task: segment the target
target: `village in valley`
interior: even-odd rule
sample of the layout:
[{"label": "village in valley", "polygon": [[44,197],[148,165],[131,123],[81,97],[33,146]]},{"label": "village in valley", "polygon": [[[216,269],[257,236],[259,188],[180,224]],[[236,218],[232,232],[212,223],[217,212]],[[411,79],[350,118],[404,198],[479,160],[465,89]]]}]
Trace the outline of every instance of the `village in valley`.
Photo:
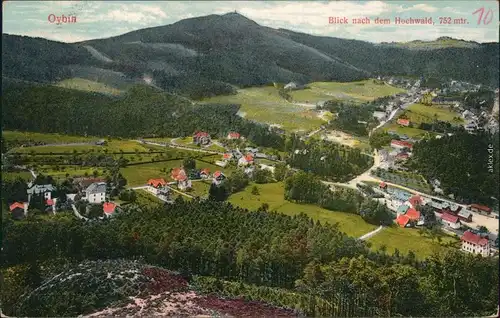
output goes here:
[{"label": "village in valley", "polygon": [[[136,140],[94,139],[82,136],[78,142],[45,142],[43,134],[32,138],[27,134],[12,132],[4,133],[5,141],[16,146],[3,155],[4,176],[29,174],[23,187],[18,185],[16,190],[25,189],[26,195],[15,193],[13,197],[25,199],[11,202],[8,209],[13,218],[21,220],[33,213],[59,214],[68,211],[74,216],[86,221],[93,221],[112,217],[128,205],[175,204],[175,200],[206,200],[231,181],[231,177],[245,178],[244,185],[253,191],[238,201],[228,185],[220,196],[236,205],[247,207],[246,200],[257,200],[273,209],[273,202],[266,202],[265,195],[255,195],[267,187],[266,183],[274,183],[273,192],[284,185],[274,175],[276,169],[286,169],[289,175],[301,170],[290,164],[289,157],[306,156],[309,150],[294,146],[289,153],[270,148],[258,147],[237,131],[227,131],[216,136],[205,131],[196,131],[190,136],[173,138],[169,137],[145,136]],[[464,109],[463,99],[448,97],[478,91],[478,86],[452,81],[441,86],[447,88],[433,89],[420,87],[421,80],[390,77],[379,77],[361,85],[381,85],[394,88],[394,94],[371,99],[372,118],[367,121],[358,121],[358,125],[366,125],[369,132],[367,137],[360,137],[335,125],[342,111],[335,112],[335,107],[329,107],[327,100],[318,101],[314,94],[325,97],[325,89],[319,93],[311,86],[292,83],[275,87],[284,98],[310,90],[307,98],[317,102],[310,108],[310,100],[289,99],[293,105],[306,104],[309,112],[316,112],[320,117],[329,114],[322,124],[315,128],[290,131],[281,125],[267,122],[269,129],[282,135],[294,134],[303,146],[311,142],[326,142],[360,150],[373,159],[373,165],[363,173],[343,182],[328,180],[321,181],[332,189],[351,189],[386,206],[393,216],[394,225],[365,226],[362,218],[345,225],[346,229],[357,227],[356,233],[366,230],[359,238],[373,243],[374,248],[396,246],[394,240],[422,241],[424,246],[419,255],[426,255],[445,241],[447,248],[459,248],[463,251],[488,256],[498,254],[498,203],[494,209],[479,202],[457,202],[454,197],[443,192],[438,179],[427,180],[419,174],[411,171],[405,163],[411,159],[414,146],[422,140],[437,139],[452,135],[460,127],[470,135],[480,131],[498,131],[498,122],[494,120],[498,107],[498,88],[495,92],[495,105],[491,114]],[[66,156],[78,157],[85,154],[100,157],[94,165],[80,159],[81,167],[64,168]],[[373,147],[368,139],[377,134],[384,134],[385,145]],[[427,129],[428,121],[435,124],[446,123],[445,129]],[[99,169],[106,155],[116,162]],[[49,156],[58,156],[62,164],[50,162]],[[419,229],[422,236],[415,236],[412,228]],[[338,213],[324,210],[325,215]],[[405,238],[404,230],[412,234]],[[50,139],[65,140],[46,135]]]}]

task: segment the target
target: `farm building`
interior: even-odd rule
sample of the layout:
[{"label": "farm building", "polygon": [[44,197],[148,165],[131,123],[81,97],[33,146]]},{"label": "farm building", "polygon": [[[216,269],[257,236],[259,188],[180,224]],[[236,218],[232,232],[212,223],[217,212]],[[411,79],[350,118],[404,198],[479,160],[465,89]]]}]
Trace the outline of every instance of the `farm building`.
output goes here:
[{"label": "farm building", "polygon": [[479,213],[485,215],[489,215],[492,211],[492,209],[486,206],[477,204],[471,204],[469,207],[469,209],[473,212]]}]

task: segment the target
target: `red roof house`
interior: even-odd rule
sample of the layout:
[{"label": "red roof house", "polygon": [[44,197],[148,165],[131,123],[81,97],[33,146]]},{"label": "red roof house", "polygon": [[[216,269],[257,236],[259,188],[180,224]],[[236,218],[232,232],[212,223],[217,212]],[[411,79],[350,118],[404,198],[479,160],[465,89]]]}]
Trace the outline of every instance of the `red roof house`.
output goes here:
[{"label": "red roof house", "polygon": [[388,187],[386,183],[382,181],[379,185],[380,188],[384,189]]},{"label": "red roof house", "polygon": [[225,160],[230,159],[232,158],[232,154],[228,153],[224,153],[223,155],[223,159],[227,159]]},{"label": "red roof house", "polygon": [[473,211],[482,212],[488,213],[487,214],[491,213],[492,209],[486,206],[477,204],[472,204],[468,207]]},{"label": "red roof house", "polygon": [[54,204],[54,200],[50,199],[48,199],[47,201],[46,199],[46,204],[50,206],[53,206]]},{"label": "red roof house", "polygon": [[397,220],[398,225],[400,225],[402,227],[406,227],[410,221],[410,218],[407,216],[403,214],[402,214],[398,216],[396,222]]},{"label": "red roof house", "polygon": [[486,238],[482,238],[482,237],[469,231],[466,231],[461,238],[462,241],[464,241],[477,245],[484,246],[488,245],[488,241]]},{"label": "red roof house", "polygon": [[397,121],[397,124],[400,125],[405,126],[409,126],[410,122],[408,119],[399,118]]},{"label": "red roof house", "polygon": [[395,139],[391,141],[391,147],[398,148],[407,148],[412,149],[413,145],[412,143]]},{"label": "red roof house", "polygon": [[176,168],[172,170],[171,175],[172,179],[176,180],[177,181],[185,181],[187,178],[186,172],[181,168]]},{"label": "red roof house", "polygon": [[236,132],[230,132],[227,137],[227,139],[238,139],[240,138],[240,134]]},{"label": "red roof house", "polygon": [[206,132],[198,131],[200,132],[196,132],[194,135],[194,137],[209,137],[209,134]]},{"label": "red roof house", "polygon": [[444,213],[441,215],[441,219],[444,221],[452,223],[457,223],[459,222],[459,218],[456,216],[452,215],[448,213]]},{"label": "red roof house", "polygon": [[103,210],[105,214],[109,215],[113,213],[114,213],[116,206],[117,205],[111,202],[105,202],[103,205]]},{"label": "red roof house", "polygon": [[209,173],[209,169],[207,168],[203,169],[200,171],[200,174],[208,175]]},{"label": "red roof house", "polygon": [[149,179],[147,183],[147,184],[157,188],[161,186],[162,187],[168,184],[167,183],[163,178],[159,178],[161,179]]},{"label": "red roof house", "polygon": [[409,218],[409,220],[413,221],[417,221],[419,220],[421,216],[420,212],[413,208],[409,208],[411,209],[408,209],[405,215]]},{"label": "red roof house", "polygon": [[415,195],[413,196],[408,200],[413,207],[420,205],[422,205],[422,199],[419,195]]},{"label": "red roof house", "polygon": [[218,178],[223,175],[221,171],[216,171],[213,175],[214,178]]},{"label": "red roof house", "polygon": [[11,212],[17,208],[23,209],[24,211],[24,204],[22,203],[16,202],[12,204],[11,204],[9,208]]}]

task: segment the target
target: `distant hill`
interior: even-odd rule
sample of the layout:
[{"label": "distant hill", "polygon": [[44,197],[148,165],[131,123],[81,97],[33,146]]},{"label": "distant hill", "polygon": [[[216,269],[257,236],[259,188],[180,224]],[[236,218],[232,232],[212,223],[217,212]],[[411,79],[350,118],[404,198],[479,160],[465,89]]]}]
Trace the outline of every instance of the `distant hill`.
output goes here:
[{"label": "distant hill", "polygon": [[416,40],[408,42],[390,42],[392,43],[383,42],[380,44],[388,46],[418,50],[433,50],[447,48],[464,48],[479,49],[482,45],[478,43],[473,41],[467,41],[459,39],[455,39],[450,37],[440,37],[433,41],[426,41]]},{"label": "distant hill", "polygon": [[[264,27],[237,13],[229,13],[222,15],[211,15],[182,20],[169,25],[138,30],[114,37],[69,44],[34,38],[3,34],[3,63],[2,69],[4,76],[32,81],[47,82],[58,82],[66,79],[79,78],[103,83],[110,87],[120,89],[131,84],[146,83],[194,98],[233,93],[235,86],[243,87],[266,84],[272,82],[352,81],[378,75],[436,76],[498,86],[498,43],[481,44],[440,37],[435,43],[414,41],[409,43],[377,44],[355,40],[316,36],[279,29]],[[424,47],[433,49],[415,50]]]}]

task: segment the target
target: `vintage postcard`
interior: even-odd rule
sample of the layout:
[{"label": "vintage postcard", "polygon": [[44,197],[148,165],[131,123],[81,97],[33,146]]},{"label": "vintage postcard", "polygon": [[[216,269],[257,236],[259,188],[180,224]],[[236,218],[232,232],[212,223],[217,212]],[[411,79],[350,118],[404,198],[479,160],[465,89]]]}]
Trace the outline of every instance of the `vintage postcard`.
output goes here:
[{"label": "vintage postcard", "polygon": [[386,1],[3,1],[1,174],[2,227],[0,315],[7,317],[203,316],[232,317],[499,317],[499,1]]}]

